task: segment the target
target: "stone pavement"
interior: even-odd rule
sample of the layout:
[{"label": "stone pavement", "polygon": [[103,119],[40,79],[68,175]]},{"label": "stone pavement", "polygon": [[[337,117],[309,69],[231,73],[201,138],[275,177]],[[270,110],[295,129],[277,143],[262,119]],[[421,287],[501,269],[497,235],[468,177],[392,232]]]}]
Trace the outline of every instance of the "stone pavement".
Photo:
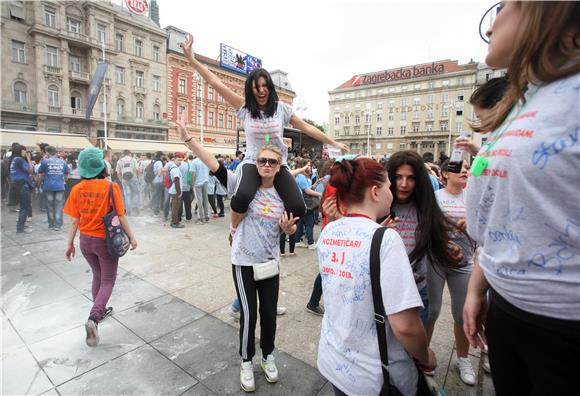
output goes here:
[{"label": "stone pavement", "polygon": [[[137,236],[139,247],[121,259],[118,277],[109,305],[114,306],[114,314],[99,325],[101,344],[93,349],[84,343],[84,324],[91,306],[90,293],[91,273],[76,243],[77,255],[71,264],[64,259],[66,228],[59,232],[46,230],[46,215],[37,211],[30,223],[33,233],[15,234],[16,215],[3,207],[1,223],[2,337],[1,366],[2,395],[41,394],[49,395],[90,394],[101,395],[124,394],[210,395],[240,394],[237,323],[228,315],[228,307],[235,295],[226,238],[228,227],[225,219],[212,220],[206,226],[186,222],[186,229],[172,229],[159,218],[150,216],[131,217],[130,222]],[[275,354],[281,378],[277,384],[268,384],[256,364],[256,394],[332,395],[331,387],[315,368],[321,318],[308,313],[305,309],[317,271],[315,252],[297,248],[297,256],[282,260],[279,305],[287,306],[287,314],[278,318]],[[494,395],[490,377],[481,373],[482,385],[467,387],[459,380],[455,366],[452,323],[447,294],[432,344],[439,362],[435,379],[451,395]],[[471,359],[477,372],[479,353],[472,351]]]}]

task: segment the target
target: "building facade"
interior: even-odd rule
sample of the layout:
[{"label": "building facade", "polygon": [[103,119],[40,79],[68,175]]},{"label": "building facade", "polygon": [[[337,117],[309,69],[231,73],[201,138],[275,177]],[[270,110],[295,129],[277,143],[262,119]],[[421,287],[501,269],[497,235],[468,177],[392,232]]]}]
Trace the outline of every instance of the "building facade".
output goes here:
[{"label": "building facade", "polygon": [[388,156],[400,150],[413,150],[422,154],[430,151],[437,159],[441,153],[449,154],[450,144],[462,133],[471,135],[469,125],[475,118],[472,107],[467,101],[477,86],[498,74],[481,64],[474,62],[462,65],[453,60],[443,60],[425,64],[421,64],[354,76],[329,93],[329,120],[330,132],[334,139],[349,145],[353,152],[377,157]]},{"label": "building facade", "polygon": [[[192,136],[203,141],[204,145],[209,149],[218,153],[230,152],[234,151],[237,143],[237,131],[243,127],[236,118],[237,109],[234,108],[197,73],[185,58],[179,44],[185,40],[186,32],[173,26],[165,27],[167,34],[167,86],[168,120],[175,121],[184,110],[187,115],[187,120]],[[246,76],[229,70],[220,66],[220,62],[199,54],[195,54],[196,59],[214,73],[226,85],[239,95],[244,96],[244,88]],[[280,100],[292,104],[295,95],[285,72],[276,70],[271,73]],[[173,122],[169,126],[169,140],[182,141]]]},{"label": "building facade", "polygon": [[[104,135],[104,120],[106,111],[109,137],[148,140],[167,140],[166,45],[166,32],[146,16],[137,16],[121,6],[108,1],[14,1],[1,3],[2,56],[2,128],[84,134],[93,141]],[[94,107],[90,121],[85,120],[90,81],[103,56],[103,46],[108,67],[100,97]]]}]

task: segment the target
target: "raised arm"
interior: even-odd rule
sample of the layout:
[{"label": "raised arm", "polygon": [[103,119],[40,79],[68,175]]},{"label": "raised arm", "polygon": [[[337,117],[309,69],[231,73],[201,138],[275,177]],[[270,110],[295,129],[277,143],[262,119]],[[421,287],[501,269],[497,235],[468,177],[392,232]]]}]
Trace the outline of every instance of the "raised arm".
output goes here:
[{"label": "raised arm", "polygon": [[213,173],[217,171],[219,167],[219,163],[212,153],[205,149],[200,143],[195,140],[190,135],[186,127],[185,116],[185,112],[183,112],[181,116],[176,123],[179,131],[184,142],[205,165],[208,166],[209,170]]},{"label": "raised arm", "polygon": [[306,122],[299,117],[293,114],[290,120],[291,124],[305,134],[323,143],[328,144],[334,147],[340,149],[344,153],[351,151],[348,146],[342,143],[336,142],[329,136],[320,131],[319,129]]},{"label": "raised arm", "polygon": [[245,99],[241,96],[237,94],[223,83],[219,78],[206,67],[197,60],[195,59],[192,48],[193,42],[193,36],[187,33],[186,40],[182,43],[180,45],[183,50],[186,57],[194,68],[203,78],[206,81],[231,105],[237,110],[245,103]]}]

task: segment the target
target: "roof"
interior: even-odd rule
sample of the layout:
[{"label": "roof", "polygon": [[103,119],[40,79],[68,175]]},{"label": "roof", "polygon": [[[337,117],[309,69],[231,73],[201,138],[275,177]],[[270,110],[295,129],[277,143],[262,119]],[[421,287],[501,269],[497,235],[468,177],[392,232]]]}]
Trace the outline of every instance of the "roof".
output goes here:
[{"label": "roof", "polygon": [[463,65],[459,65],[457,60],[447,59],[414,65],[411,65],[380,71],[361,74],[353,76],[339,86],[334,90],[356,87],[364,85],[379,84],[397,81],[402,81],[413,78],[434,75],[444,75],[450,73],[471,70],[476,70],[478,66],[478,62],[471,62]]},{"label": "roof", "polygon": [[34,148],[39,149],[37,145],[41,143],[46,143],[59,149],[83,149],[93,145],[85,135],[57,133],[29,131],[11,130],[2,130],[0,133],[0,141],[2,147],[10,147],[13,142],[17,142],[22,145],[26,146],[29,150]]},{"label": "roof", "polygon": [[[108,138],[107,143],[108,147],[115,151],[129,150],[134,153],[143,153],[161,151],[165,153],[186,152],[191,152],[182,142],[166,141],[142,140],[112,138]],[[204,145],[204,148],[215,154],[233,154],[235,151],[235,147],[215,146]],[[100,138],[102,141],[104,138]]]}]

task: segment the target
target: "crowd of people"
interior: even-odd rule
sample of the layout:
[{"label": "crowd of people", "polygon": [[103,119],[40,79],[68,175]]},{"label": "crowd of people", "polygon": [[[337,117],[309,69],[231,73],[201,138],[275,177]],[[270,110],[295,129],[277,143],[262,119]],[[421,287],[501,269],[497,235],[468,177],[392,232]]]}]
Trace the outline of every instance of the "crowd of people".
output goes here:
[{"label": "crowd of people", "polygon": [[[254,366],[256,321],[260,316],[260,366],[268,382],[275,383],[281,378],[274,356],[277,315],[285,313],[278,305],[280,257],[294,255],[296,246],[316,251],[319,269],[306,310],[322,317],[317,369],[333,384],[335,395],[431,394],[424,376],[433,375],[438,359],[429,345],[441,310],[444,285],[449,285],[456,350],[456,368],[463,383],[474,386],[477,378],[468,356],[470,345],[488,352],[483,366],[491,374],[497,395],[568,394],[574,389],[580,343],[580,204],[578,197],[580,70],[578,38],[579,3],[511,2],[498,4],[495,19],[486,35],[490,42],[486,63],[494,68],[508,68],[508,77],[487,81],[470,99],[480,122],[472,124],[475,132],[488,134],[484,147],[476,147],[467,137],[455,142],[457,153],[446,159],[404,150],[379,160],[348,154],[348,148],[316,130],[295,115],[291,107],[279,102],[269,73],[259,68],[247,75],[244,97],[235,94],[193,57],[191,35],[182,45],[184,53],[198,73],[237,109],[247,135],[247,148],[233,159],[214,156],[191,136],[183,114],[176,122],[184,142],[192,153],[147,154],[138,158],[127,151],[118,156],[89,147],[65,163],[53,147],[45,147],[41,157],[32,155],[16,143],[5,161],[9,172],[8,204],[20,203],[16,232],[26,232],[26,219],[31,213],[32,190],[42,191],[50,229],[62,228],[62,210],[73,219],[68,235],[66,257],[75,256],[74,237],[80,229],[80,249],[93,271],[93,305],[86,326],[88,345],[99,344],[98,324],[113,311],[105,305],[112,292],[118,263],[105,248],[103,217],[113,205],[133,250],[138,243],[125,214],[136,215],[145,208],[169,221],[172,228],[183,228],[182,219],[193,220],[193,201],[198,225],[206,224],[212,216],[224,216],[224,198],[231,197],[230,239],[232,272],[237,298],[229,309],[239,317],[240,387],[247,392],[255,391]],[[288,123],[305,133],[344,152],[338,158],[315,162],[305,158],[290,158],[281,136]],[[322,226],[317,242],[313,231],[316,223]]]}]

